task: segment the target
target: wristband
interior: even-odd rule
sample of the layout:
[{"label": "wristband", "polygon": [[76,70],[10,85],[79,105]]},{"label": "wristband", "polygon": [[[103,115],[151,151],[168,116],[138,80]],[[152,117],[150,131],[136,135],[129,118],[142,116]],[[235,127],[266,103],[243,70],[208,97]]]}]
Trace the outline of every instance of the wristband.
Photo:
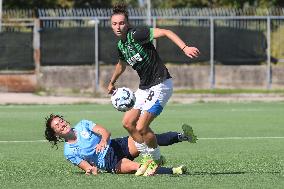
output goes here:
[{"label": "wristband", "polygon": [[187,46],[186,44],[182,49],[182,52]]}]

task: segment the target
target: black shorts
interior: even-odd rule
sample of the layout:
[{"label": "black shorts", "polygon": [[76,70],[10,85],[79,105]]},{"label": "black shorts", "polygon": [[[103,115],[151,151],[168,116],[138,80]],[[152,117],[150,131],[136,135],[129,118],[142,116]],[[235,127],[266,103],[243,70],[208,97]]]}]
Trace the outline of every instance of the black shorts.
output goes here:
[{"label": "black shorts", "polygon": [[121,159],[126,158],[130,160],[134,160],[129,151],[128,142],[128,137],[121,137],[123,138],[119,138],[111,139],[111,142],[108,151],[105,156],[105,169],[108,173],[109,172],[115,173],[115,168],[117,164]]}]

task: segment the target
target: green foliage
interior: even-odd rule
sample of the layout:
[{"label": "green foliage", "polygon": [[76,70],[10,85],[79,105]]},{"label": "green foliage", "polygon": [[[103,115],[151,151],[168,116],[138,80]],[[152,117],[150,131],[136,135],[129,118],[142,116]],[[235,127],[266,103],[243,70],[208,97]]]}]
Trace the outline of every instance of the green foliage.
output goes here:
[{"label": "green foliage", "polygon": [[115,5],[114,4],[123,2],[129,6],[127,7],[131,7],[136,8],[140,5],[139,4],[137,0],[112,0],[112,1],[111,5]]},{"label": "green foliage", "polygon": [[[152,7],[157,8],[168,8],[201,7],[220,7],[241,8],[245,8],[250,6],[255,7],[263,7],[263,8],[275,6],[283,6],[283,2],[280,0],[208,0],[151,0]],[[23,9],[30,8],[28,9],[39,8],[110,8],[113,4],[117,2],[121,2],[121,0],[75,0],[17,0],[3,0],[3,7],[7,9],[10,8],[19,8]],[[138,0],[122,0],[125,2],[131,7],[138,7]]]},{"label": "green foliage", "polygon": [[111,7],[111,2],[113,1],[109,0],[95,0],[97,1],[91,0],[78,0],[74,1],[74,7],[79,8],[102,8]]},{"label": "green foliage", "polygon": [[4,0],[3,3],[3,8],[6,9],[18,9],[16,8],[23,9],[27,9],[46,8],[69,8],[73,6],[73,1],[71,0]]},{"label": "green foliage", "polygon": [[[123,2],[120,0],[75,0],[39,0],[41,1],[35,0],[7,0],[3,1],[3,7],[6,9],[11,9],[18,8],[25,9],[46,8],[111,8],[113,4],[117,3],[118,2]],[[125,0],[123,1],[131,7],[137,7],[139,3],[135,0]]]},{"label": "green foliage", "polygon": [[284,24],[282,24],[274,30],[271,34],[271,53],[272,57],[274,57],[280,59],[284,59],[284,51],[283,47],[284,41]]},{"label": "green foliage", "polygon": [[182,8],[187,7],[191,8],[198,7],[209,7],[214,8],[221,7],[236,8],[257,7],[264,7],[262,8],[276,6],[280,3],[280,1],[274,0],[223,0],[173,0],[155,0],[157,1],[152,1],[153,6],[159,8]]}]

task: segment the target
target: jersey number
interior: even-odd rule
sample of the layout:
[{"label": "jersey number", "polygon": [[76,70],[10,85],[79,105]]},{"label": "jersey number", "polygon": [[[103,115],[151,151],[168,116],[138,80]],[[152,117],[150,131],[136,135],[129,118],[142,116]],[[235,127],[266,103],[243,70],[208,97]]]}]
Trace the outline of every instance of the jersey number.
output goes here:
[{"label": "jersey number", "polygon": [[150,101],[152,100],[154,95],[154,91],[150,91],[149,96],[148,94],[147,100]]}]

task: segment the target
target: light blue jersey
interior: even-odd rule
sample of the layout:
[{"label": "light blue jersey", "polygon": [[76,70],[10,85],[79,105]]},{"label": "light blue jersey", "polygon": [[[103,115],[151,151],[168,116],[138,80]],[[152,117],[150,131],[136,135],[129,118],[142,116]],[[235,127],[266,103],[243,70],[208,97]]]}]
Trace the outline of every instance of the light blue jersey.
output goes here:
[{"label": "light blue jersey", "polygon": [[93,128],[97,125],[91,121],[86,120],[82,120],[72,129],[76,132],[77,139],[76,143],[69,143],[65,142],[64,149],[64,154],[65,158],[75,165],[80,165],[81,161],[85,160],[91,164],[96,165],[99,169],[104,169],[105,165],[105,161],[104,158],[108,150],[110,142],[110,140],[109,139],[108,144],[104,151],[100,152],[97,155],[95,147],[101,140],[101,136],[93,132]]}]

